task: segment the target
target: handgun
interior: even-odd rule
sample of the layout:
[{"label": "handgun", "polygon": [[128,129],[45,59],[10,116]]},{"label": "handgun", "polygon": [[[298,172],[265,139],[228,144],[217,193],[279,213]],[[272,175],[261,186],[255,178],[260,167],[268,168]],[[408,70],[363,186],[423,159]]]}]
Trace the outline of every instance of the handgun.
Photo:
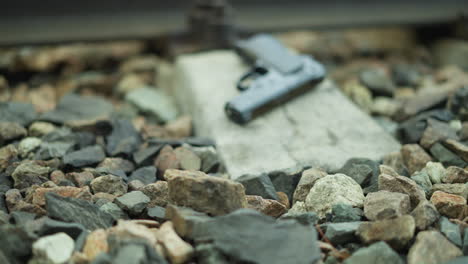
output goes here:
[{"label": "handgun", "polygon": [[236,42],[234,47],[241,57],[245,59],[248,63],[253,64],[252,68],[239,79],[236,86],[241,93],[225,104],[225,111],[228,117],[233,121],[239,124],[244,124],[275,106],[285,102],[307,91],[316,84],[323,80],[326,72],[324,66],[308,55],[295,54],[286,48],[285,46],[272,36],[267,34],[258,34],[246,40],[241,40]]}]

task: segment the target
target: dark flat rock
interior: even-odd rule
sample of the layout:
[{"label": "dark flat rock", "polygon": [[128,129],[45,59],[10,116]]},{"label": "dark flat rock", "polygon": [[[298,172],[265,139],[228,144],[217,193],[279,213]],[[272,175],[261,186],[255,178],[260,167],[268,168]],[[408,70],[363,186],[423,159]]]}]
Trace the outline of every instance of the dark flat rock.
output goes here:
[{"label": "dark flat rock", "polygon": [[100,146],[96,145],[94,146],[90,146],[74,152],[68,153],[63,157],[63,163],[70,166],[77,167],[82,167],[96,164],[100,162],[105,159],[105,154],[103,150]]},{"label": "dark flat rock", "polygon": [[36,119],[37,114],[32,104],[23,103],[19,102],[0,102],[0,122],[15,122],[20,124],[26,126]]}]

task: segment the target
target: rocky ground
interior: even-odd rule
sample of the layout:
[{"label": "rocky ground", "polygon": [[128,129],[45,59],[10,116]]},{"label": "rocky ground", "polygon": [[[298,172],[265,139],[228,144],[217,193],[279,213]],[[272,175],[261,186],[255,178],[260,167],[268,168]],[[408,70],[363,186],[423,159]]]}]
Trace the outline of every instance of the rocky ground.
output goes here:
[{"label": "rocky ground", "polygon": [[320,168],[295,168],[259,175],[246,175],[233,181],[229,179],[217,154],[215,144],[209,138],[193,137],[190,116],[180,115],[170,93],[170,63],[157,55],[148,43],[141,41],[77,44],[55,46],[0,49],[0,263],[308,263],[467,263],[468,245],[468,41],[454,38],[422,42],[412,29],[388,29],[378,30],[355,30],[323,33],[309,32],[292,32],[278,35],[282,40],[299,51],[312,54],[327,65],[329,76],[337,82],[345,94],[402,143],[401,152],[389,153],[381,160],[352,158],[337,171],[325,171]]}]

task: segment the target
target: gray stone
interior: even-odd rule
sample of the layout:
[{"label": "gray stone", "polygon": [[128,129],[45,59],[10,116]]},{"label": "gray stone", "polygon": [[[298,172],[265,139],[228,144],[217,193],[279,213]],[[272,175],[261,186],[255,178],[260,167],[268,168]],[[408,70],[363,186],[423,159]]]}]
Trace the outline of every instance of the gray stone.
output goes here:
[{"label": "gray stone", "polygon": [[112,216],[114,220],[123,219],[127,219],[129,218],[127,214],[117,205],[115,203],[109,202],[107,202],[105,203],[99,207],[100,210]]},{"label": "gray stone", "polygon": [[41,120],[57,123],[71,125],[85,124],[89,122],[94,123],[98,120],[107,119],[113,111],[113,107],[111,103],[100,97],[88,96],[81,96],[74,94],[67,94],[61,98],[55,109],[40,116]]},{"label": "gray stone", "polygon": [[444,262],[444,264],[463,264],[468,263],[468,257],[459,257],[447,262]]},{"label": "gray stone", "polygon": [[2,145],[6,144],[6,143],[23,137],[26,136],[27,132],[25,128],[21,125],[19,123],[11,122],[0,122],[0,144]]},{"label": "gray stone", "polygon": [[48,176],[52,169],[49,167],[39,165],[37,162],[33,161],[26,160],[19,164],[13,172],[11,176],[14,181],[14,187],[20,189],[29,187],[33,185],[39,185],[47,181],[48,181]]},{"label": "gray stone", "polygon": [[129,156],[133,154],[138,148],[141,143],[140,134],[136,130],[131,122],[131,121],[124,119],[112,120],[112,131],[106,138],[106,152],[111,156],[121,155],[125,155]]},{"label": "gray stone", "polygon": [[282,215],[279,219],[281,220],[285,220],[292,219],[304,225],[311,226],[315,226],[318,222],[320,220],[316,213],[312,212],[303,212],[305,213],[294,212],[290,210],[288,213]]},{"label": "gray stone", "polygon": [[458,139],[456,131],[446,122],[442,122],[432,118],[429,118],[427,127],[424,132],[420,141],[420,145],[426,149],[431,149],[432,145],[440,141],[447,139]]},{"label": "gray stone", "polygon": [[422,79],[422,75],[420,71],[418,70],[417,65],[399,63],[392,66],[392,77],[395,83],[396,84],[400,86],[406,87],[411,86],[409,87],[414,87],[419,85]]},{"label": "gray stone", "polygon": [[446,172],[446,171],[442,164],[437,162],[428,162],[426,165],[425,169],[424,169],[427,173],[428,174],[432,184],[438,184],[442,183],[442,180]]},{"label": "gray stone", "polygon": [[302,167],[293,168],[284,170],[269,172],[268,176],[271,180],[276,191],[279,192],[284,192],[288,197],[289,201],[293,201],[293,195],[302,175],[303,169]]},{"label": "gray stone", "polygon": [[394,92],[395,87],[392,81],[382,70],[378,69],[368,69],[362,71],[359,75],[359,80],[375,94],[377,95],[392,96]]},{"label": "gray stone", "polygon": [[139,240],[133,241],[126,241],[122,243],[119,247],[114,250],[114,255],[110,263],[115,264],[142,263],[167,264],[168,262],[156,252],[154,248],[147,243],[143,241]]},{"label": "gray stone", "polygon": [[235,180],[240,183],[244,186],[246,195],[257,195],[262,197],[266,199],[272,199],[277,200],[279,199],[276,193],[275,187],[270,179],[267,174],[262,174],[258,175],[245,175],[240,177]]},{"label": "gray stone", "polygon": [[356,233],[364,244],[369,244],[378,241],[384,241],[388,243],[391,247],[397,250],[402,249],[406,247],[413,237],[415,232],[415,222],[412,216],[408,215],[406,215],[396,218],[383,220],[372,222],[365,222],[360,225]]},{"label": "gray stone", "polygon": [[320,218],[325,218],[326,214],[331,212],[333,205],[340,203],[348,204],[355,207],[363,207],[364,195],[360,185],[356,183],[353,179],[343,174],[336,174],[327,176],[318,180],[314,185],[307,196],[305,203],[308,210],[317,213]]},{"label": "gray stone", "polygon": [[369,193],[364,200],[364,213],[367,219],[372,221],[376,220],[380,220],[398,217],[409,213],[411,208],[409,196],[405,194],[393,192],[385,191],[377,191],[379,192]]},{"label": "gray stone", "polygon": [[201,243],[196,246],[195,251],[198,263],[203,264],[228,264],[229,262],[227,258],[223,256],[223,255],[213,244],[207,243]]},{"label": "gray stone", "polygon": [[99,192],[109,193],[118,196],[122,195],[126,193],[128,188],[121,177],[112,175],[104,175],[106,176],[101,176],[96,178],[91,181],[90,185],[92,190],[95,194]]},{"label": "gray stone", "polygon": [[157,221],[161,222],[165,221],[166,210],[164,207],[158,206],[153,206],[155,207],[147,208],[147,213],[148,217]]},{"label": "gray stone", "polygon": [[[247,69],[241,59],[231,51],[217,51],[207,53],[179,56],[176,63],[175,94],[179,105],[184,112],[193,114],[195,134],[210,137],[216,141],[219,154],[225,164],[227,171],[233,179],[246,174],[256,175],[298,166],[309,165],[315,167],[321,167],[327,170],[337,170],[351,157],[362,157],[378,160],[385,154],[399,149],[399,144],[368,116],[347,99],[331,81],[327,80],[313,89],[308,93],[272,110],[244,126],[240,126],[230,121],[223,111],[225,103],[240,93],[235,88],[236,81]],[[218,89],[218,87],[228,87],[228,89]],[[326,104],[327,108],[321,107]]]},{"label": "gray stone", "polygon": [[150,198],[140,191],[133,191],[116,198],[114,202],[117,205],[122,209],[126,211],[131,215],[136,216],[142,213],[150,201]]},{"label": "gray stone", "polygon": [[[255,211],[247,209],[242,209],[227,215],[216,217],[212,221],[208,221],[195,226],[193,234],[195,241],[213,241],[214,246],[219,249],[222,253],[234,262],[246,262],[262,264],[279,263],[302,263],[306,264],[313,263],[320,259],[320,251],[317,241],[317,235],[314,229],[303,225],[291,220],[287,221],[280,221],[276,222],[273,218],[263,215]],[[271,241],[282,241],[282,243],[271,243]],[[256,243],[246,243],[246,241],[253,241]]]},{"label": "gray stone", "polygon": [[201,171],[208,173],[213,171],[217,169],[219,166],[221,162],[217,152],[215,148],[211,146],[207,146],[209,147],[191,147],[191,149],[201,160]]},{"label": "gray stone", "polygon": [[444,146],[459,156],[465,161],[468,162],[468,145],[462,143],[458,141],[452,139],[448,139],[443,142]]},{"label": "gray stone", "polygon": [[383,165],[385,165],[391,167],[397,174],[405,176],[409,176],[409,172],[404,163],[403,158],[400,151],[389,153],[383,157]]},{"label": "gray stone", "polygon": [[97,145],[88,147],[66,154],[63,158],[63,163],[70,166],[77,167],[83,167],[87,166],[94,165],[100,162],[105,158],[105,154],[103,150],[100,146]]},{"label": "gray stone", "polygon": [[36,218],[36,214],[27,212],[19,211],[14,211],[10,213],[10,222],[17,225],[23,225],[29,222],[34,220]]},{"label": "gray stone", "polygon": [[382,264],[403,264],[405,263],[398,254],[397,252],[396,252],[384,242],[380,241],[382,242],[377,242],[367,247],[362,248],[353,253],[353,254],[342,263],[347,264],[377,264],[375,263]]},{"label": "gray stone", "polygon": [[35,242],[32,247],[33,253],[36,258],[43,260],[49,263],[55,264],[59,264],[67,262],[71,256],[74,249],[74,240],[64,233],[57,233],[49,236],[42,237]]},{"label": "gray stone", "polygon": [[399,138],[404,144],[419,143],[422,136],[427,126],[427,121],[431,118],[441,121],[445,121],[447,122],[453,119],[454,117],[453,113],[445,109],[440,110],[435,110],[424,112],[405,121],[401,123],[398,129],[397,133]]},{"label": "gray stone", "polygon": [[359,158],[352,158],[346,162],[344,166],[336,172],[342,173],[350,177],[356,181],[363,188],[367,187],[372,184],[372,187],[368,189],[368,192],[375,192],[378,188],[377,184],[379,171],[378,167],[378,163],[375,162],[369,159]]},{"label": "gray stone", "polygon": [[37,115],[32,104],[17,102],[0,102],[0,122],[16,122],[24,126],[29,125],[35,119]]},{"label": "gray stone", "polygon": [[40,236],[43,236],[55,234],[60,232],[65,233],[73,239],[75,240],[75,249],[80,250],[84,243],[86,237],[88,233],[86,229],[83,225],[76,223],[68,223],[54,220],[47,217],[42,223],[42,224],[36,233]]},{"label": "gray stone", "polygon": [[198,212],[189,208],[184,207],[180,207],[172,205],[168,205],[166,209],[164,218],[173,222],[174,228],[178,235],[184,238],[193,238],[193,233],[196,226],[212,219],[208,215],[204,213]]},{"label": "gray stone", "polygon": [[355,235],[356,232],[361,223],[362,222],[347,222],[345,223],[331,223],[327,225],[327,229],[326,230],[325,235],[330,241],[334,245],[341,245],[355,241],[357,238]]},{"label": "gray stone", "polygon": [[159,152],[163,146],[162,144],[160,145],[151,145],[143,147],[141,146],[139,150],[134,153],[133,154],[133,159],[137,166],[145,166],[150,165],[153,163],[154,159]]},{"label": "gray stone", "polygon": [[468,165],[468,163],[454,153],[452,152],[440,143],[435,143],[430,149],[430,151],[434,158],[438,160],[440,162],[446,167],[451,166],[464,167]]},{"label": "gray stone", "polygon": [[439,219],[440,215],[437,210],[432,203],[431,203],[427,201],[424,201],[419,203],[417,207],[411,212],[411,216],[415,219],[416,228],[419,230],[425,230]]},{"label": "gray stone", "polygon": [[343,222],[349,222],[360,221],[364,213],[361,209],[350,206],[352,205],[339,203],[332,206],[332,222],[336,223]]},{"label": "gray stone", "polygon": [[24,157],[25,157],[36,149],[41,145],[42,141],[41,139],[34,137],[27,137],[20,141],[18,148],[19,154]]},{"label": "gray stone", "polygon": [[439,220],[438,225],[439,231],[451,242],[457,246],[461,248],[463,244],[462,238],[462,234],[460,232],[460,228],[458,224],[452,223],[449,219],[445,217],[441,217]]},{"label": "gray stone", "polygon": [[46,205],[47,215],[52,218],[67,222],[74,222],[82,224],[86,228],[92,230],[100,228],[107,228],[111,226],[114,221],[112,216],[102,211],[96,206],[89,202],[84,200],[66,197],[63,197],[53,193],[46,193]]},{"label": "gray stone", "polygon": [[462,251],[463,249],[463,253],[466,257],[468,254],[468,228],[464,228],[463,244]]},{"label": "gray stone", "polygon": [[172,100],[165,92],[160,89],[156,89],[151,87],[144,87],[135,90],[131,92],[126,95],[125,100],[130,103],[137,107],[140,111],[149,115],[163,122],[174,120],[178,114],[177,108]]},{"label": "gray stone", "polygon": [[423,231],[418,233],[415,243],[412,245],[408,253],[407,260],[408,264],[418,264],[422,263],[427,264],[437,264],[445,262],[460,256],[462,256],[461,250],[450,242],[441,234],[437,231],[433,230],[431,231]]},{"label": "gray stone", "polygon": [[137,169],[133,172],[128,179],[129,182],[134,180],[138,180],[142,182],[142,183],[146,185],[147,184],[154,183],[156,180],[156,174],[157,170],[156,167],[152,166],[148,166]]},{"label": "gray stone", "polygon": [[326,176],[328,176],[326,172],[322,170],[314,168],[303,171],[303,172],[298,184],[297,185],[293,195],[293,204],[294,204],[298,201],[304,202],[306,198],[311,189],[317,180]]},{"label": "gray stone", "polygon": [[6,224],[4,225],[0,225],[0,244],[2,247],[0,251],[0,256],[3,252],[3,257],[9,261],[5,263],[17,264],[27,263],[32,253],[32,246],[33,242],[38,238],[29,232],[28,232],[21,227]]},{"label": "gray stone", "polygon": [[424,169],[420,171],[416,171],[415,174],[414,172],[410,178],[414,181],[423,189],[427,197],[430,193],[430,191],[432,187],[432,183],[430,177],[427,172]]},{"label": "gray stone", "polygon": [[35,158],[38,159],[45,160],[53,158],[61,158],[66,154],[73,150],[73,148],[75,144],[74,142],[44,142],[40,145],[40,149],[36,152]]}]

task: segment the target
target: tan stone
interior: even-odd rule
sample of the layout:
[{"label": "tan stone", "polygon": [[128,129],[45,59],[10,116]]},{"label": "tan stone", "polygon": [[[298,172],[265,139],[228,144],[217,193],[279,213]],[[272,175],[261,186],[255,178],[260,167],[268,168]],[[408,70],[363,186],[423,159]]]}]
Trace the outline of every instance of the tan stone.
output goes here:
[{"label": "tan stone", "polygon": [[265,199],[260,196],[252,195],[246,195],[247,203],[247,207],[258,211],[266,215],[268,215],[276,218],[287,212],[287,208],[282,204],[278,201],[269,199]]},{"label": "tan stone", "polygon": [[171,263],[177,264],[181,264],[187,262],[193,256],[194,250],[192,246],[180,238],[174,230],[172,222],[166,221],[157,232],[157,237],[159,241],[162,245],[166,256],[170,259]]},{"label": "tan stone", "polygon": [[92,260],[98,255],[101,253],[107,253],[109,250],[109,246],[107,240],[108,233],[103,229],[96,229],[87,236],[83,249],[84,254],[88,260]]},{"label": "tan stone", "polygon": [[290,202],[288,197],[286,193],[282,192],[276,192],[277,195],[279,200],[277,201],[279,202],[283,205],[288,209],[290,208]]},{"label": "tan stone", "polygon": [[170,137],[174,138],[178,138],[189,137],[192,133],[192,119],[189,115],[184,115],[173,121],[172,121],[165,125],[165,128],[169,136]]},{"label": "tan stone", "polygon": [[185,170],[171,169],[167,169],[164,174],[164,179],[167,181],[176,176],[180,176],[197,177],[202,177],[207,175],[203,172],[199,171]]},{"label": "tan stone", "polygon": [[157,181],[157,182],[149,184],[140,189],[145,195],[149,197],[151,201],[150,202],[147,207],[151,207],[158,206],[165,207],[168,203],[169,197],[168,182],[166,181]]},{"label": "tan stone", "polygon": [[[409,195],[411,204],[411,209],[413,209],[422,201],[426,200],[425,192],[418,184],[408,177],[400,176],[396,174],[391,175],[384,173],[379,174],[378,182],[379,190],[386,190],[392,192],[396,192],[405,194]],[[382,171],[382,165],[381,168]]]},{"label": "tan stone", "polygon": [[466,169],[461,168],[459,167],[451,166],[446,169],[445,174],[445,175],[442,180],[445,183],[461,183],[463,184],[468,183],[468,170]]},{"label": "tan stone", "polygon": [[466,199],[461,196],[446,193],[439,191],[435,191],[430,199],[431,203],[436,207],[440,214],[444,215],[448,217],[453,218],[463,217],[466,209],[467,203]]},{"label": "tan stone", "polygon": [[149,228],[141,223],[128,220],[118,220],[117,225],[109,229],[108,230],[109,234],[114,234],[122,238],[139,238],[144,239],[148,241],[151,246],[155,247],[157,242],[157,238],[155,235],[156,232],[154,228]]},{"label": "tan stone", "polygon": [[293,204],[294,204],[298,201],[305,201],[306,198],[311,188],[312,188],[316,181],[328,175],[327,174],[326,172],[320,169],[314,168],[311,169],[305,170],[302,174],[301,178],[294,192],[293,197]]},{"label": "tan stone", "polygon": [[172,147],[168,145],[165,145],[160,151],[158,155],[154,161],[154,165],[158,170],[158,176],[161,180],[167,169],[179,169],[180,167],[180,163],[176,156],[176,155]]},{"label": "tan stone", "polygon": [[417,144],[407,144],[402,146],[401,151],[403,159],[404,162],[409,171],[409,172],[411,176],[414,172],[419,171],[425,167],[427,162],[432,161],[432,159],[430,155],[422,148]]},{"label": "tan stone", "polygon": [[195,211],[189,208],[175,206],[173,205],[168,205],[165,214],[165,218],[173,222],[174,228],[179,236],[184,237],[190,237],[192,233],[194,226],[200,223],[210,220],[211,218],[207,215],[203,213]]},{"label": "tan stone", "polygon": [[36,188],[32,196],[32,203],[36,205],[43,206],[46,204],[45,199],[45,194],[49,192],[55,193],[61,196],[66,197],[78,198],[84,200],[91,201],[92,197],[88,186],[80,188],[69,186],[59,186],[61,187],[47,188]]},{"label": "tan stone", "polygon": [[444,144],[445,146],[452,151],[462,158],[464,161],[468,162],[468,146],[461,143],[457,141],[452,139],[449,139],[444,142]]}]

